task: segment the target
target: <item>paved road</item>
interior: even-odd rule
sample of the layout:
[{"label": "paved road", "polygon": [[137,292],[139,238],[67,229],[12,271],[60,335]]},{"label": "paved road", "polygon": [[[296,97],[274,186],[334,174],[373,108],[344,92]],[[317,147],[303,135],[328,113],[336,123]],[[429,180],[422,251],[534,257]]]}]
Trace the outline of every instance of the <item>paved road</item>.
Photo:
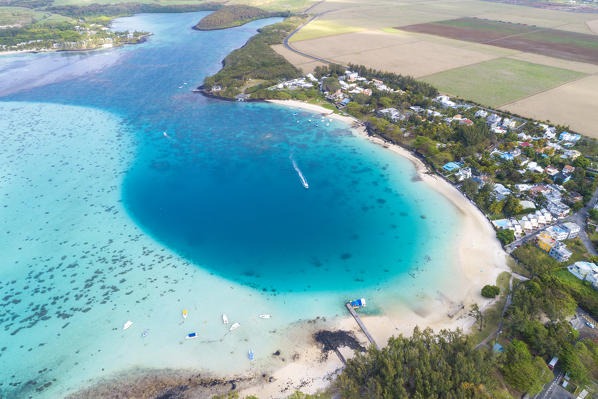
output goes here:
[{"label": "paved road", "polygon": [[587,251],[592,255],[596,256],[598,253],[594,247],[585,230],[585,222],[589,216],[589,210],[593,208],[596,204],[598,200],[598,188],[594,193],[591,199],[586,206],[576,213],[569,218],[573,221],[583,227],[580,232],[580,237]]},{"label": "paved road", "polygon": [[557,384],[564,376],[564,372],[560,371],[554,372],[554,379],[543,388],[545,389],[533,398],[536,399],[568,399],[574,397],[567,391]]},{"label": "paved road", "polygon": [[316,57],[311,55],[300,51],[292,47],[289,43],[289,39],[294,35],[301,29],[311,22],[317,18],[330,12],[336,10],[330,10],[317,14],[312,17],[306,22],[297,28],[286,37],[283,42],[284,46],[291,51],[314,60],[329,64],[336,63],[322,58]]}]

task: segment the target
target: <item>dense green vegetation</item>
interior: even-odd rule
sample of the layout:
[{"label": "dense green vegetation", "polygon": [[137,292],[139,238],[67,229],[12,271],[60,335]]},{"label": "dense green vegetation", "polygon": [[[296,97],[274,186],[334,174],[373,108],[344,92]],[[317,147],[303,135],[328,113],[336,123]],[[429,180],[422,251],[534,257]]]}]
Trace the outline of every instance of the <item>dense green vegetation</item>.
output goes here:
[{"label": "dense green vegetation", "polygon": [[542,386],[552,380],[552,374],[545,362],[541,357],[533,357],[525,343],[516,339],[514,339],[509,345],[506,350],[505,357],[505,363],[502,367],[502,371],[506,382],[514,388],[522,392],[526,392],[532,395],[539,393],[542,389]]},{"label": "dense green vegetation", "polygon": [[436,335],[429,329],[422,331],[416,328],[410,338],[401,336],[389,339],[387,346],[379,351],[372,348],[364,354],[360,354],[348,361],[346,367],[335,383],[343,399],[366,398],[450,398],[456,399],[475,398],[489,398],[493,389],[496,385],[494,374],[496,363],[495,359],[487,350],[475,350],[470,337],[464,335],[459,331],[442,331]]},{"label": "dense green vegetation", "polygon": [[194,28],[198,30],[208,30],[223,29],[242,25],[257,19],[272,17],[288,17],[290,12],[269,12],[256,7],[241,5],[222,6],[219,9],[203,18]]},{"label": "dense green vegetation", "polygon": [[[305,20],[299,17],[289,17],[282,22],[264,27],[241,48],[230,53],[223,61],[223,68],[215,75],[206,78],[203,87],[207,90],[211,90],[218,86],[222,89],[217,94],[223,97],[233,98],[240,93],[244,92],[258,98],[268,98],[266,88],[276,83],[280,80],[295,78],[302,74],[283,57],[276,53],[270,46],[274,44],[280,44],[286,36]],[[261,83],[248,88],[253,81],[257,80]]]},{"label": "dense green vegetation", "polygon": [[481,292],[482,296],[486,297],[487,298],[495,298],[500,292],[500,288],[494,285],[486,285],[482,288]]}]

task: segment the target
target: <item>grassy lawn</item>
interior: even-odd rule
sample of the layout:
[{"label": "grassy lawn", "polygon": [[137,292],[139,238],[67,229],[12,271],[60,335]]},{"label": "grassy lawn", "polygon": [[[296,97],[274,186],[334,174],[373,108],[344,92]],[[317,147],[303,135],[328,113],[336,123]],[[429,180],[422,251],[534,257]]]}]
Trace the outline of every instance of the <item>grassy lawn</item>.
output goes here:
[{"label": "grassy lawn", "polygon": [[505,272],[500,273],[496,280],[496,285],[503,290],[507,291],[509,287],[509,283],[511,275],[510,273],[505,271]]},{"label": "grassy lawn", "polygon": [[[508,272],[501,272],[496,280],[496,285],[501,288],[501,293],[497,301],[491,305],[484,311],[485,323],[483,329],[480,331],[477,324],[472,328],[471,335],[476,344],[480,342],[497,329],[501,319],[501,315],[505,304],[506,298],[508,294],[509,282],[511,274]],[[488,344],[492,346],[492,343]]]},{"label": "grassy lawn", "polygon": [[566,240],[564,242],[569,250],[573,252],[573,253],[569,261],[565,262],[568,266],[569,265],[578,261],[584,260],[588,260],[590,255],[585,248],[580,238],[574,238],[576,239]]},{"label": "grassy lawn", "polygon": [[364,30],[363,28],[340,24],[335,22],[323,20],[317,20],[308,24],[293,36],[290,41],[293,42],[304,40],[308,40],[323,37],[347,33],[356,32]]},{"label": "grassy lawn", "polygon": [[570,288],[584,296],[594,297],[598,300],[598,291],[593,288],[590,283],[584,281],[579,279],[567,270],[564,268],[554,273],[561,282]]},{"label": "grassy lawn", "polygon": [[[506,291],[502,291],[498,300],[484,311],[484,328],[480,331],[477,323],[473,326],[470,334],[473,340],[476,344],[479,343],[489,335],[495,331],[500,323],[502,311],[505,304],[507,295]],[[489,341],[489,346],[493,346],[493,341]]]},{"label": "grassy lawn", "polygon": [[440,91],[444,92],[491,106],[499,106],[579,78],[586,76],[586,74],[570,70],[506,58],[500,58],[454,69],[423,77],[423,80],[437,87]]}]

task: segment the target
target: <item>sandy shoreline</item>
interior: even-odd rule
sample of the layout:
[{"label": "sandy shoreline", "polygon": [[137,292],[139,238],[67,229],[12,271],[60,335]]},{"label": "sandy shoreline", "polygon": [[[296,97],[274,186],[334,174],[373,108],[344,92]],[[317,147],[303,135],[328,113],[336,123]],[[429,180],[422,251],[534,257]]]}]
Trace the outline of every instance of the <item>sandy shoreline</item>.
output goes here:
[{"label": "sandy shoreline", "polygon": [[[461,228],[456,236],[458,261],[456,270],[463,278],[452,282],[451,292],[457,292],[439,306],[435,302],[434,311],[424,315],[417,314],[406,305],[392,315],[370,316],[361,317],[377,344],[384,345],[391,336],[401,334],[410,335],[416,325],[422,328],[429,327],[437,331],[444,328],[469,330],[473,324],[473,319],[466,314],[470,304],[477,303],[483,308],[493,303],[480,295],[480,288],[486,284],[494,284],[498,275],[504,271],[509,271],[506,260],[506,255],[496,238],[494,230],[484,215],[453,186],[438,176],[426,173],[428,170],[421,160],[402,147],[388,143],[379,138],[368,136],[361,122],[354,118],[340,115],[320,106],[292,100],[269,100],[268,102],[307,110],[323,114],[330,118],[341,120],[352,126],[354,130],[370,141],[382,146],[411,161],[415,168],[418,179],[431,187],[451,202],[459,212],[462,218]],[[314,344],[306,349],[299,360],[274,371],[275,383],[261,383],[242,391],[240,396],[254,394],[262,398],[275,398],[287,395],[299,389],[306,393],[314,393],[325,388],[330,382],[332,376],[342,368],[342,364],[336,355],[332,354],[323,362],[318,346]],[[365,345],[369,344],[351,316],[347,316],[339,320],[331,327],[351,331]],[[344,356],[351,358],[351,351],[342,350]]]}]

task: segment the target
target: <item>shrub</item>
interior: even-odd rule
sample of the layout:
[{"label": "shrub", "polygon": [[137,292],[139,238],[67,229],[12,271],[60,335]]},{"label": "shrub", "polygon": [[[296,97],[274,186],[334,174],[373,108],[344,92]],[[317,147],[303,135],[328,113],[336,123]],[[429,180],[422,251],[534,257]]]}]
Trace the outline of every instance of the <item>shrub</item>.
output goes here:
[{"label": "shrub", "polygon": [[496,235],[500,242],[504,245],[506,245],[514,241],[515,239],[514,231],[509,229],[501,229],[496,232]]},{"label": "shrub", "polygon": [[500,288],[494,285],[486,285],[482,288],[481,292],[482,296],[483,296],[487,298],[495,298],[500,292]]}]

